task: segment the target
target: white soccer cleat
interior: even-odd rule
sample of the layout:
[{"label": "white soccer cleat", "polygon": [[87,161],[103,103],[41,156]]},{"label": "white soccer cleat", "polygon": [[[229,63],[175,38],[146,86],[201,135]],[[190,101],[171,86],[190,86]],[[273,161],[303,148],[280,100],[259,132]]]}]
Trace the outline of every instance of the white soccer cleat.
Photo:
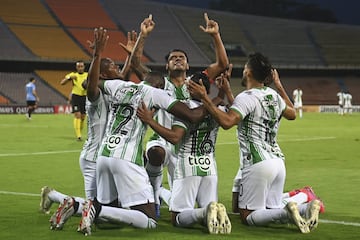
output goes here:
[{"label": "white soccer cleat", "polygon": [[217,215],[219,226],[219,233],[222,234],[230,234],[232,226],[229,218],[226,211],[226,207],[221,203],[217,203],[217,207],[218,211],[217,210]]},{"label": "white soccer cleat", "polygon": [[59,205],[59,206],[57,210],[52,216],[49,221],[50,223],[50,229],[55,230],[61,230],[66,222],[75,212],[75,210],[74,205],[75,207],[75,202],[74,198],[70,197],[66,197],[63,203]]},{"label": "white soccer cleat", "polygon": [[302,234],[303,233],[309,233],[310,231],[307,221],[302,218],[299,212],[298,207],[296,202],[289,202],[286,206],[286,208],[292,219],[294,224],[298,227]]},{"label": "white soccer cleat", "polygon": [[44,213],[48,214],[50,213],[50,209],[53,202],[48,196],[49,194],[53,189],[47,186],[43,186],[41,190],[40,208],[39,210]]},{"label": "white soccer cleat", "polygon": [[320,200],[316,199],[315,199],[308,204],[306,211],[305,217],[307,221],[308,225],[310,231],[314,230],[318,225],[319,221],[319,214],[321,206],[321,204]]},{"label": "white soccer cleat", "polygon": [[217,216],[218,209],[217,204],[216,202],[211,202],[207,207],[206,214],[207,226],[210,234],[218,234],[219,232],[219,224]]},{"label": "white soccer cleat", "polygon": [[82,218],[78,227],[77,231],[82,233],[86,236],[91,235],[91,225],[93,224],[96,214],[96,210],[94,204],[93,206],[93,201],[89,200],[86,200],[83,206],[82,214]]}]

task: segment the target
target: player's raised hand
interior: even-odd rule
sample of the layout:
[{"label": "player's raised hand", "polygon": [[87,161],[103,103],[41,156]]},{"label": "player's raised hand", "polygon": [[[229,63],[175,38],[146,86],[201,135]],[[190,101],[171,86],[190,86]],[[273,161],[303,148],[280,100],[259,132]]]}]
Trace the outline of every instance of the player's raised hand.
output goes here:
[{"label": "player's raised hand", "polygon": [[130,55],[132,52],[134,48],[137,38],[137,32],[133,30],[132,31],[127,33],[127,42],[125,46],[123,43],[119,42],[119,45]]},{"label": "player's raised hand", "polygon": [[201,25],[199,26],[202,31],[208,33],[212,35],[220,33],[219,32],[219,27],[217,22],[213,20],[209,19],[209,18],[207,14],[208,13],[204,13],[204,20],[205,18],[206,27],[205,27]]},{"label": "player's raised hand", "polygon": [[140,27],[141,29],[141,33],[144,35],[142,36],[146,36],[154,29],[155,25],[155,22],[153,21],[152,14],[150,14],[149,17],[145,18],[143,22],[142,22]]},{"label": "player's raised hand", "polygon": [[98,55],[103,52],[106,46],[107,42],[109,38],[107,31],[107,30],[102,27],[100,27],[94,29],[94,56]]}]

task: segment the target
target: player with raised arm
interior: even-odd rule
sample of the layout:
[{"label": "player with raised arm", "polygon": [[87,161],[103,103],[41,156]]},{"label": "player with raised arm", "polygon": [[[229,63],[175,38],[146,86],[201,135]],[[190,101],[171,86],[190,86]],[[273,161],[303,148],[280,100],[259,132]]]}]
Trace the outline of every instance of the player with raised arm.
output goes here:
[{"label": "player with raised arm", "polygon": [[[153,107],[165,109],[174,114],[192,122],[200,121],[204,117],[206,112],[204,108],[199,108],[190,110],[186,105],[171,97],[162,90],[151,87],[143,83],[139,84],[117,80],[106,81],[99,84],[101,56],[103,50],[101,46],[106,44],[107,38],[107,31],[102,28],[94,30],[95,44],[94,53],[89,72],[88,92],[97,91],[99,85],[104,94],[109,95],[110,104],[106,130],[99,151],[96,168],[97,186],[97,198],[85,202],[81,222],[78,230],[86,235],[91,234],[91,225],[96,218],[108,218],[132,225],[139,228],[152,228],[156,227],[153,189],[149,182],[149,179],[144,167],[144,161],[142,155],[142,143],[146,127],[136,115],[136,110],[139,106],[141,100]],[[143,21],[142,25],[145,25],[146,33],[142,27],[138,39],[144,34],[148,34],[155,24],[150,17]],[[123,208],[109,207],[119,205],[120,202]]]},{"label": "player with raised arm", "polygon": [[[229,111],[225,113],[219,110],[211,101],[207,95],[205,89],[197,84],[189,81],[189,91],[202,100],[203,104],[209,112],[225,130],[237,125],[238,137],[240,152],[240,166],[239,171],[241,175],[240,183],[241,189],[239,196],[238,205],[241,219],[244,224],[255,226],[263,226],[272,223],[284,223],[291,222],[295,224],[302,233],[307,233],[317,227],[320,207],[320,201],[316,199],[306,204],[299,205],[295,202],[289,202],[284,209],[281,204],[286,173],[283,154],[276,140],[281,116],[293,121],[296,117],[296,112],[282,85],[277,70],[273,69],[268,59],[260,53],[249,54],[242,76],[246,81],[247,90],[237,95]],[[271,77],[273,79],[277,92],[263,84]]]},{"label": "player with raised arm", "polygon": [[[170,188],[172,188],[173,174],[175,167],[175,162],[177,158],[175,153],[175,149],[174,145],[170,143],[156,133],[147,141],[145,156],[148,161],[146,169],[150,177],[151,183],[154,189],[155,195],[155,201],[158,206],[160,203],[160,195],[167,204],[169,204],[170,193],[162,188],[162,177],[163,167],[167,165],[168,175],[168,180]],[[190,96],[185,85],[185,81],[189,67],[189,60],[185,51],[180,49],[173,49],[165,56],[166,64],[166,69],[168,73],[165,83],[165,91],[167,91],[169,95],[173,96],[180,100],[185,102],[189,100]],[[216,61],[208,66],[204,71],[211,81],[222,72],[225,70],[229,63],[226,52],[220,34],[218,23],[208,17],[207,13],[204,13],[204,18],[206,26],[200,26],[200,28],[203,32],[208,34],[213,40],[216,58]],[[165,111],[159,110],[155,117],[159,124],[167,128],[170,128],[173,121],[173,116]]]}]

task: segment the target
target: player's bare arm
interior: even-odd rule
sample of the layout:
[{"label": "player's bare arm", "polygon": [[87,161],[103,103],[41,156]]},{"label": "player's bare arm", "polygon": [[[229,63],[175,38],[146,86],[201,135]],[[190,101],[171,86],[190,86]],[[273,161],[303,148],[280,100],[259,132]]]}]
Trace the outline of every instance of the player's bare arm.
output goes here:
[{"label": "player's bare arm", "polygon": [[273,68],[272,73],[273,82],[279,94],[284,100],[287,105],[287,106],[283,114],[284,117],[289,120],[294,120],[296,117],[296,111],[293,105],[293,104],[286,93],[284,88],[280,80],[280,79],[279,75],[276,69],[274,69]]},{"label": "player's bare arm", "polygon": [[93,101],[97,99],[100,93],[98,92],[100,91],[98,87],[100,74],[100,68],[101,56],[104,50],[107,43],[109,37],[106,29],[105,29],[101,27],[99,28],[95,28],[94,33],[94,44],[93,55],[88,74],[87,91],[88,100]]},{"label": "player's bare arm", "polygon": [[241,116],[237,113],[231,110],[230,110],[226,113],[217,108],[217,107],[209,97],[206,92],[205,88],[202,84],[198,84],[192,81],[189,81],[188,86],[189,92],[190,90],[191,95],[195,96],[202,101],[203,105],[206,109],[213,117],[219,124],[223,129],[228,129],[235,125],[239,122],[241,121]]},{"label": "player's bare arm", "polygon": [[204,32],[209,34],[213,39],[213,41],[215,48],[216,61],[208,66],[207,70],[209,79],[214,79],[227,68],[229,62],[225,48],[222,41],[219,29],[219,26],[217,22],[209,18],[207,13],[204,13],[204,17],[206,25],[205,27],[200,25],[200,29]]},{"label": "player's bare arm", "polygon": [[185,134],[185,130],[183,128],[179,127],[174,127],[171,129],[166,128],[161,125],[156,121],[153,119],[153,115],[154,111],[147,108],[147,107],[143,102],[142,104],[137,110],[137,115],[143,122],[148,124],[152,129],[169,142],[173,144],[175,144],[179,143],[182,138]]}]

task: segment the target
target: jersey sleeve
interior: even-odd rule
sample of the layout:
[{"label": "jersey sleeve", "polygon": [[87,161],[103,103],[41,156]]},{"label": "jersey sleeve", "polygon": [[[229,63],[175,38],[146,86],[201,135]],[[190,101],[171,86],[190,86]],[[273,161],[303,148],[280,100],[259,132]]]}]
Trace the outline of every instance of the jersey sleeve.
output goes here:
[{"label": "jersey sleeve", "polygon": [[256,97],[252,95],[253,94],[249,91],[246,91],[241,93],[236,96],[232,105],[230,108],[232,110],[238,113],[241,117],[241,119],[242,119],[251,112],[255,109],[256,104]]},{"label": "jersey sleeve", "polygon": [[153,106],[159,109],[163,109],[167,111],[172,108],[175,103],[179,101],[175,98],[168,95],[167,92],[161,89],[154,88],[150,88],[152,89],[152,98]]},{"label": "jersey sleeve", "polygon": [[120,80],[108,80],[103,82],[101,82],[104,93],[105,94],[113,96],[115,91],[117,90],[117,88],[122,86],[124,82]]}]

